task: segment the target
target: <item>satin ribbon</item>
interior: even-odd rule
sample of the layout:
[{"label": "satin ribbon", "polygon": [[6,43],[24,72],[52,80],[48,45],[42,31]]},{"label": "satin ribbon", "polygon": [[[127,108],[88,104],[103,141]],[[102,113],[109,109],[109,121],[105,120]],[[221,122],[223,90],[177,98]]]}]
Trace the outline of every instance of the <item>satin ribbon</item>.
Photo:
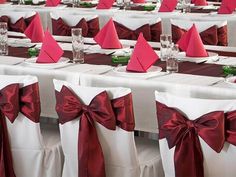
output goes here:
[{"label": "satin ribbon", "polygon": [[116,125],[123,129],[127,131],[134,131],[135,126],[134,113],[133,108],[132,95],[131,93],[122,97],[111,100],[112,107],[115,114],[116,120]]},{"label": "satin ribbon", "polygon": [[150,25],[148,24],[146,24],[140,27],[135,30],[132,30],[121,24],[116,22],[115,20],[114,23],[119,39],[126,39],[133,40],[137,40],[138,37],[140,33],[143,33],[144,38],[149,41],[151,41],[151,36]]},{"label": "satin ribbon", "polygon": [[6,121],[5,117],[6,117],[13,123],[17,117],[19,112],[22,112],[26,117],[35,122],[39,122],[40,110],[39,93],[38,88],[38,84],[36,83],[22,88],[19,88],[19,84],[12,84],[7,86],[0,90],[0,176],[3,177],[15,177],[13,166],[11,150],[8,135]]},{"label": "satin ribbon", "polygon": [[58,114],[60,123],[63,124],[69,121],[71,121],[80,117],[79,135],[78,148],[79,172],[78,177],[105,177],[105,169],[104,158],[101,145],[100,145],[96,130],[94,123],[95,121],[107,128],[111,130],[115,130],[116,128],[115,116],[108,95],[105,91],[95,96],[88,106],[81,103],[80,99],[71,91],[67,87],[63,86],[60,92],[56,92],[56,99],[57,101],[56,106],[56,110]]},{"label": "satin ribbon", "polygon": [[[219,28],[215,25],[200,33],[200,36],[203,42],[203,44],[208,45],[219,45],[226,46],[227,44],[227,28],[226,26]],[[172,34],[174,34],[173,37],[173,42],[178,42],[178,41],[186,31],[186,30],[179,28],[178,26],[172,25]]]},{"label": "satin ribbon", "polygon": [[225,121],[226,137],[226,141],[236,146],[236,111],[231,111],[233,112],[229,112],[225,114],[226,119]]},{"label": "satin ribbon", "polygon": [[82,28],[82,35],[85,37],[94,37],[99,31],[99,23],[98,18],[95,18],[91,20],[87,21],[83,18],[78,22],[78,24],[72,27],[68,25],[64,22],[62,18],[58,18],[57,20],[53,19],[52,18],[52,23],[53,33],[54,35],[67,36],[71,36],[71,29],[74,28]]},{"label": "satin ribbon", "polygon": [[203,156],[201,146],[198,135],[215,151],[218,153],[222,150],[224,143],[225,138],[224,135],[225,128],[224,127],[224,111],[217,111],[206,114],[197,119],[193,120],[189,120],[175,109],[167,107],[167,106],[161,103],[157,102],[157,115],[159,126],[159,138],[161,139],[166,138],[168,143],[169,149],[175,147],[174,157],[175,171],[175,177],[204,177]]}]

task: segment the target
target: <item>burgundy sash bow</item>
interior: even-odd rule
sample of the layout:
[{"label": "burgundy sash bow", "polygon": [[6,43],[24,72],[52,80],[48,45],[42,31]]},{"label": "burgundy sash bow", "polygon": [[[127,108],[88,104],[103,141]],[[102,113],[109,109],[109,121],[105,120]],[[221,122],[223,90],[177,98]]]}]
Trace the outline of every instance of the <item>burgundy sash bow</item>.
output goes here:
[{"label": "burgundy sash bow", "polygon": [[[219,28],[215,25],[200,33],[200,36],[202,40],[205,45],[219,45],[226,46],[227,44],[227,28],[226,26]],[[173,43],[177,43],[180,38],[181,38],[184,33],[186,33],[186,30],[172,24]]]},{"label": "burgundy sash bow", "polygon": [[71,91],[67,87],[63,86],[60,92],[56,92],[56,100],[57,98],[56,110],[58,114],[61,125],[62,124],[80,117],[80,121],[79,136],[78,146],[79,172],[78,177],[105,177],[105,171],[104,158],[101,146],[99,141],[94,123],[94,121],[99,123],[108,129],[115,130],[116,126],[115,121],[115,116],[108,96],[106,92],[102,92],[95,97],[93,99],[88,106],[82,104],[78,97]]},{"label": "burgundy sash bow", "polygon": [[159,139],[166,138],[170,149],[175,146],[174,158],[175,168],[175,173],[176,177],[204,177],[203,159],[203,155],[198,135],[215,151],[219,153],[223,147],[224,143],[224,112],[220,111],[212,112],[204,115],[197,119],[193,120],[189,120],[176,110],[165,105],[161,103],[157,102],[157,114],[159,126]]},{"label": "burgundy sash bow", "polygon": [[140,33],[143,33],[144,38],[149,41],[151,41],[151,36],[150,25],[148,24],[146,24],[140,27],[135,30],[132,30],[121,24],[116,22],[115,20],[114,23],[119,39],[126,39],[133,40],[137,40],[138,37]]},{"label": "burgundy sash bow", "polygon": [[39,94],[38,87],[37,83],[30,85],[20,89],[18,84],[12,84],[7,86],[1,90],[0,91],[0,176],[3,177],[15,177],[12,160],[12,156],[9,141],[6,122],[5,116],[6,117],[12,122],[17,118],[19,112],[21,111],[26,117],[35,122],[39,122],[40,110]]},{"label": "burgundy sash bow", "polygon": [[127,131],[134,131],[135,125],[134,115],[133,108],[132,95],[131,93],[116,99],[111,100],[112,107],[115,114],[116,120],[116,125],[123,129]]},{"label": "burgundy sash bow", "polygon": [[226,141],[236,146],[236,111],[234,111],[226,113],[225,118],[226,116],[225,130],[226,128]]}]

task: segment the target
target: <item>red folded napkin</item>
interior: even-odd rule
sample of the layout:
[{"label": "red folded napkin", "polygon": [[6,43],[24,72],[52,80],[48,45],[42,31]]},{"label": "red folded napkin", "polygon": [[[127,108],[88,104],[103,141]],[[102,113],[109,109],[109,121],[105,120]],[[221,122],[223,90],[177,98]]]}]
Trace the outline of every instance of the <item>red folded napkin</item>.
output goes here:
[{"label": "red folded napkin", "polygon": [[234,0],[223,0],[220,7],[218,11],[218,14],[232,14],[234,11],[236,7],[236,1]]},{"label": "red folded napkin", "polygon": [[159,12],[171,12],[175,9],[178,2],[177,0],[163,0],[159,9]]},{"label": "red folded napkin", "polygon": [[149,44],[147,42],[143,36],[143,35],[144,34],[140,33],[136,44],[129,62],[126,69],[127,71],[140,72],[147,72],[147,71],[159,58],[159,57]]},{"label": "red folded napkin", "polygon": [[54,7],[60,4],[61,2],[61,0],[46,0],[46,6],[49,7]]},{"label": "red folded napkin", "polygon": [[112,17],[108,22],[99,32],[94,38],[94,40],[102,47],[100,48],[109,49],[117,49],[122,48],[122,45],[119,40],[116,29],[115,28],[114,21],[113,23]]},{"label": "red folded napkin", "polygon": [[115,1],[116,0],[99,0],[97,7],[97,9],[110,9]]},{"label": "red folded napkin", "polygon": [[147,1],[145,0],[131,0],[135,3],[145,3]]},{"label": "red folded napkin", "polygon": [[58,61],[62,56],[64,52],[61,48],[57,43],[50,33],[51,32],[46,31],[44,37],[41,49],[38,57],[36,62],[39,63],[54,63],[58,62]]},{"label": "red folded napkin", "polygon": [[36,14],[29,25],[24,32],[24,33],[27,37],[31,39],[31,42],[41,42],[43,41],[44,33],[42,25],[39,14],[37,12]]},{"label": "red folded napkin", "polygon": [[2,4],[6,3],[6,0],[0,0],[0,4]]},{"label": "red folded napkin", "polygon": [[207,51],[205,49],[202,41],[195,25],[194,23],[193,25],[181,38],[177,43],[178,44],[180,49],[186,52],[186,56],[191,57],[207,57],[208,55]]},{"label": "red folded napkin", "polygon": [[196,6],[204,6],[208,5],[207,1],[205,0],[194,0],[195,7]]}]

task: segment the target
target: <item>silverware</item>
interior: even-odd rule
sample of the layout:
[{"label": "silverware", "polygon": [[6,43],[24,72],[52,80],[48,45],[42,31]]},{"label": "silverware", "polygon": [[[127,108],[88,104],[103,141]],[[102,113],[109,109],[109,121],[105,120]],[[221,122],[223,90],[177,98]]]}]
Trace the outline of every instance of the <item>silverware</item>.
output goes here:
[{"label": "silverware", "polygon": [[209,86],[213,86],[225,81],[225,79],[220,79],[222,80],[219,80],[210,84]]}]

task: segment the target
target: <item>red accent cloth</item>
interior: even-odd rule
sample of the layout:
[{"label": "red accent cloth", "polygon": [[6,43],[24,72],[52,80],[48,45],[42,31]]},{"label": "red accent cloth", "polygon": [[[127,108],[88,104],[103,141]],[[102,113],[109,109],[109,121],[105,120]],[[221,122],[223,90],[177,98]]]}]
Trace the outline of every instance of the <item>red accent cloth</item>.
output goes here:
[{"label": "red accent cloth", "polygon": [[236,146],[236,111],[232,111],[232,112],[225,113],[226,121],[225,119],[226,137],[226,141]]},{"label": "red accent cloth", "polygon": [[110,9],[115,1],[116,0],[99,0],[97,7],[97,9]]},{"label": "red accent cloth", "polygon": [[158,23],[151,25],[150,24],[151,36],[151,41],[156,42],[160,42],[160,36],[162,33],[162,26],[161,22],[158,22]]},{"label": "red accent cloth", "polygon": [[127,131],[134,131],[135,126],[134,113],[133,108],[132,95],[131,93],[127,95],[122,97],[111,100],[112,107],[116,118],[116,125],[123,129]]},{"label": "red accent cloth", "polygon": [[16,177],[14,172],[12,158],[11,150],[9,140],[7,129],[6,120],[6,116],[12,123],[17,118],[19,111],[23,114],[29,119],[34,122],[39,123],[40,111],[39,90],[38,83],[36,83],[19,89],[19,84],[12,84],[7,86],[0,91],[0,177]]},{"label": "red accent cloth", "polygon": [[61,0],[46,0],[46,7],[54,7],[60,4],[61,2]]},{"label": "red accent cloth", "polygon": [[6,0],[0,0],[0,4],[2,4],[6,3]]},{"label": "red accent cloth", "polygon": [[208,4],[206,0],[194,0],[195,7],[196,6],[207,6]]},{"label": "red accent cloth", "polygon": [[94,121],[99,123],[108,129],[112,130],[116,130],[116,122],[115,117],[109,97],[106,91],[102,92],[95,97],[93,99],[88,106],[81,103],[80,99],[71,91],[67,87],[63,86],[60,92],[56,92],[56,98],[57,102],[56,106],[56,110],[58,114],[60,123],[63,124],[67,122],[71,121],[80,117],[79,139],[78,143],[79,165],[79,177],[105,177],[105,169],[104,158],[101,145],[100,145],[95,126]]},{"label": "red accent cloth", "polygon": [[9,26],[9,30],[11,31],[24,33],[24,32],[27,27],[25,21],[23,17],[20,18],[20,19],[15,22],[17,23],[12,24],[14,23],[10,23]]},{"label": "red accent cloth", "polygon": [[8,26],[7,27],[9,31],[10,18],[9,20],[8,16],[1,16],[0,18],[0,22],[4,22],[7,23]]},{"label": "red accent cloth", "polygon": [[142,33],[140,33],[140,34],[132,54],[129,62],[126,69],[127,71],[136,72],[147,72],[147,71],[159,58],[155,51],[152,48],[143,37]]},{"label": "red accent cloth", "polygon": [[175,9],[178,2],[177,0],[163,0],[159,9],[159,12],[171,12],[175,10],[173,9]]},{"label": "red accent cloth", "polygon": [[156,104],[157,108],[157,116],[159,128],[159,138],[161,139],[166,138],[168,143],[169,149],[175,147],[174,157],[175,171],[175,176],[178,177],[188,176],[195,177],[204,177],[203,154],[201,148],[201,146],[198,135],[215,151],[218,153],[222,150],[225,140],[225,136],[224,111],[217,111],[206,114],[197,119],[193,120],[188,119],[175,109],[167,106],[161,103],[157,102]]},{"label": "red accent cloth", "polygon": [[145,3],[147,1],[145,0],[132,0],[133,3]]},{"label": "red accent cloth", "polygon": [[[213,26],[200,33],[200,36],[203,42],[203,44],[208,45],[213,45],[226,46],[228,45],[227,40],[227,25],[224,26],[219,28],[218,29],[216,25]],[[187,32],[186,30],[181,28],[177,26],[172,24],[172,39],[174,43],[177,43],[178,41],[182,36],[184,34]]]},{"label": "red accent cloth", "polygon": [[35,14],[37,15],[34,15],[31,21],[25,30],[24,33],[27,37],[31,39],[31,42],[42,42],[44,37],[44,32],[41,21],[40,17],[38,13]]},{"label": "red accent cloth", "polygon": [[126,39],[133,40],[137,40],[140,33],[143,33],[144,38],[149,41],[151,41],[151,36],[150,25],[148,24],[146,24],[140,27],[135,30],[132,30],[122,24],[118,23],[119,22],[114,21],[114,23],[119,39]]},{"label": "red accent cloth", "polygon": [[52,20],[52,25],[53,33],[54,35],[67,36],[71,36],[71,28],[82,28],[82,35],[85,37],[92,37],[96,36],[96,35],[99,31],[99,20],[97,16],[96,18],[92,19],[88,21],[86,21],[83,17],[78,23],[78,24],[72,27],[68,25],[64,22],[62,18],[58,18],[57,20],[53,19]]}]

